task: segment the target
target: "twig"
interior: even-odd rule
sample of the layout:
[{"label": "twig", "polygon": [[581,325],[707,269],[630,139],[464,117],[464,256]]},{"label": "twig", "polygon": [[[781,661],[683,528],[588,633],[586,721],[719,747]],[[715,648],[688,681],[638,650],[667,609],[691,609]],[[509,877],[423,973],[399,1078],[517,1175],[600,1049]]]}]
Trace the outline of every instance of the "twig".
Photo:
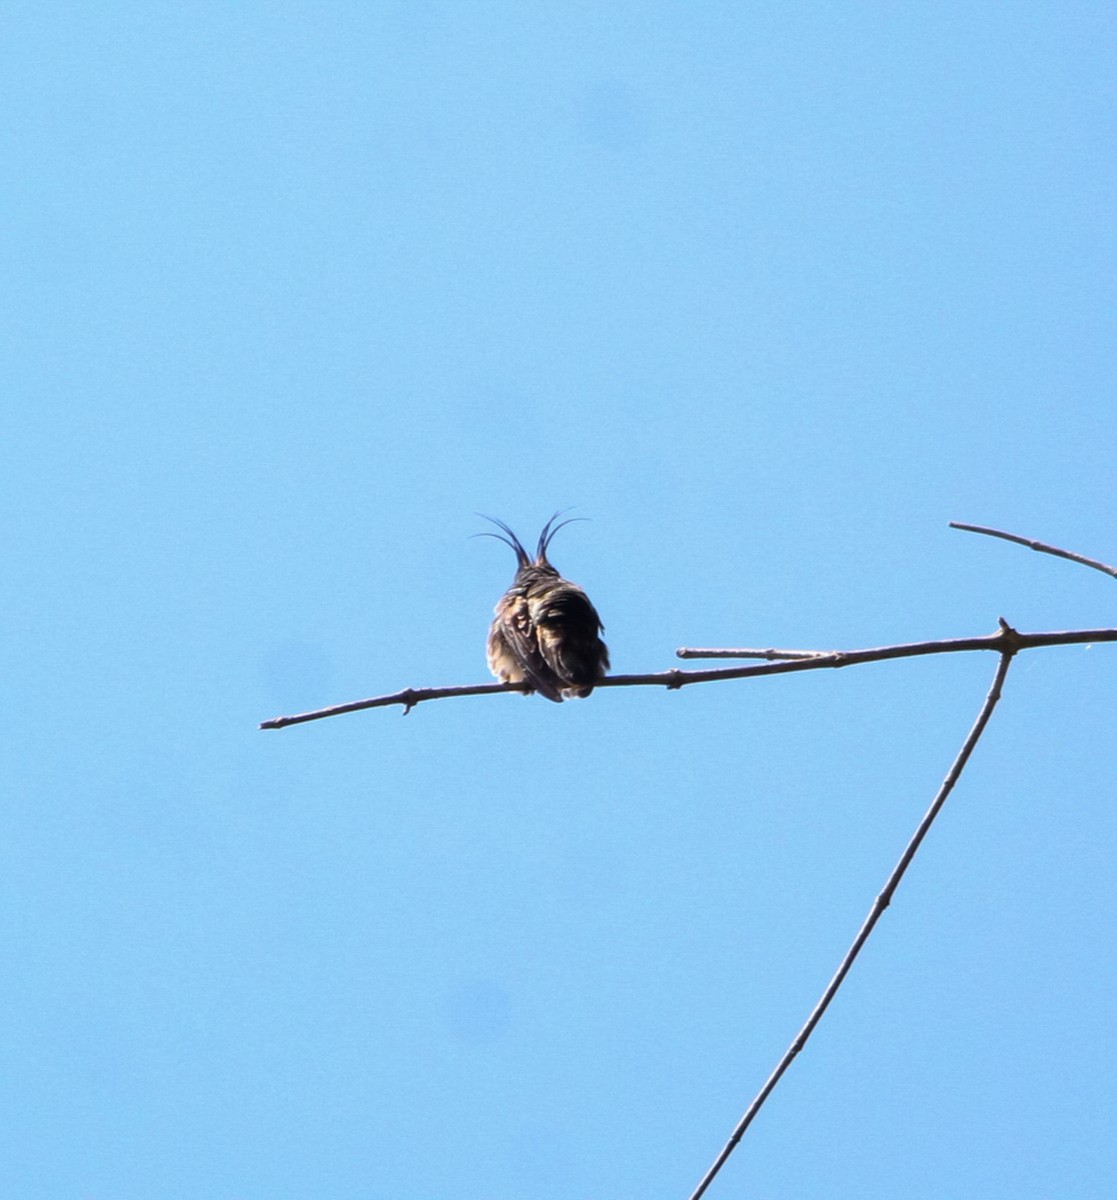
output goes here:
[{"label": "twig", "polygon": [[[1029,633],[1020,633],[1003,626],[998,632],[989,636],[914,643],[859,650],[809,654],[806,658],[741,667],[686,671],[674,669],[658,673],[608,676],[597,683],[595,687],[661,686],[673,691],[688,685],[828,668],[837,668],[884,660],[955,652],[984,651],[1005,652],[1047,646],[1117,641],[1117,628]],[[422,701],[461,696],[484,695],[524,691],[523,685],[500,683],[437,688],[407,689],[395,693],[289,716],[281,716],[261,723],[260,729],[275,729],[375,707],[403,705],[405,713]]]},{"label": "twig", "polygon": [[708,658],[713,659],[762,659],[771,661],[788,660],[804,660],[822,657],[833,651],[820,651],[780,649],[756,649],[752,648],[730,649],[719,649],[678,648],[675,655],[682,659]]},{"label": "twig", "polygon": [[[996,634],[982,637],[921,642],[854,651],[799,651],[797,659],[767,666],[678,673],[685,682],[703,682],[711,678],[737,678],[757,674],[771,674],[831,667],[838,667],[888,659],[977,650],[1003,651],[1007,642],[1003,629]],[[1057,631],[1033,634],[1012,632],[1011,637],[1017,640],[1017,648],[1024,649],[1043,646],[1117,640],[1117,630],[1095,630]],[[725,658],[752,657],[758,652],[748,649],[697,649],[684,647],[677,650],[676,655],[683,659],[708,657]],[[781,650],[781,655],[789,656],[794,652]]]},{"label": "twig", "polygon": [[1057,556],[1100,571],[1117,579],[1117,568],[1051,545],[1002,531],[980,526],[950,521],[950,527],[1002,539],[1025,546],[1035,551]]},{"label": "twig", "polygon": [[404,716],[420,702],[449,697],[490,694],[502,692],[520,692],[524,690],[521,684],[494,684],[457,686],[440,688],[406,689],[396,693],[338,705],[294,715],[278,717],[261,723],[259,729],[279,729],[288,726],[366,709],[396,705],[404,705]]},{"label": "twig", "polygon": [[[1014,653],[1012,648],[1002,650],[994,680],[975,722],[935,797],[881,891],[839,967],[810,1015],[740,1120],[729,1139],[691,1196],[691,1200],[699,1200],[738,1144],[747,1129],[793,1060],[803,1048],[842,984],[862,948],[885,910],[919,847],[961,774],[985,728],[1001,695],[1003,684]],[[1009,635],[1012,631],[1002,621],[1002,632]]]}]

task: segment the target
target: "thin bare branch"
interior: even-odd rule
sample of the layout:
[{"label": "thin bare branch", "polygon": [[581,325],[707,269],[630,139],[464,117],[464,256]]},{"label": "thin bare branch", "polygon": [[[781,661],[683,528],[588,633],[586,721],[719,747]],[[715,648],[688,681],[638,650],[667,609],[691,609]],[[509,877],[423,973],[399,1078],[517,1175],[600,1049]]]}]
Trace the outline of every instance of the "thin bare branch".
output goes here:
[{"label": "thin bare branch", "polygon": [[744,648],[738,649],[705,649],[684,647],[676,650],[676,656],[682,659],[708,658],[713,659],[760,659],[772,661],[789,660],[801,660],[817,658],[835,652],[805,650]]},{"label": "thin bare branch", "polygon": [[[837,668],[884,660],[955,652],[990,651],[1002,653],[1045,646],[1108,642],[1117,642],[1117,629],[1105,629],[1020,633],[1003,625],[998,632],[989,636],[913,643],[859,650],[821,653],[803,652],[808,656],[797,660],[770,662],[750,666],[688,671],[674,669],[658,673],[608,676],[595,684],[596,688],[654,686],[675,690],[688,685],[828,668]],[[405,713],[423,701],[462,696],[485,695],[524,691],[524,685],[500,683],[437,688],[407,689],[395,693],[288,716],[281,716],[261,723],[260,729],[275,729],[371,708],[402,705]]]},{"label": "thin bare branch", "polygon": [[404,716],[418,704],[424,701],[459,696],[483,695],[504,692],[524,692],[523,684],[493,684],[456,686],[439,688],[405,689],[399,692],[288,716],[283,716],[262,722],[259,729],[280,729],[288,726],[367,709],[397,705],[404,705]]},{"label": "thin bare branch", "polygon": [[1005,540],[1025,546],[1035,551],[1063,558],[1094,569],[1117,579],[1117,568],[1103,563],[1048,544],[991,528],[956,522],[950,522],[950,527],[960,530],[981,534]]},{"label": "thin bare branch", "polygon": [[[840,965],[812,1012],[738,1123],[731,1136],[691,1196],[691,1200],[699,1200],[738,1144],[749,1126],[794,1059],[803,1048],[839,989],[857,957],[892,898],[911,861],[961,774],[987,725],[994,709],[1001,696],[1003,684],[1014,653],[1013,649],[1004,649],[1001,654],[994,679],[976,720],[936,795],[886,882]],[[1009,627],[1002,622],[1002,632],[1011,633]]]},{"label": "thin bare branch", "polygon": [[[685,682],[704,682],[714,678],[738,678],[756,674],[770,674],[830,667],[839,667],[888,659],[977,650],[1002,651],[1006,646],[1006,636],[1002,629],[999,633],[984,637],[930,641],[851,651],[779,651],[781,657],[790,660],[767,666],[678,673]],[[1017,649],[1024,649],[1045,646],[1110,641],[1117,640],[1117,630],[1100,629],[1096,630],[1058,631],[1031,634],[1015,632],[1008,636],[1017,640]],[[676,655],[681,658],[749,658],[757,656],[758,652],[750,649],[697,649],[684,647],[677,650]]]}]

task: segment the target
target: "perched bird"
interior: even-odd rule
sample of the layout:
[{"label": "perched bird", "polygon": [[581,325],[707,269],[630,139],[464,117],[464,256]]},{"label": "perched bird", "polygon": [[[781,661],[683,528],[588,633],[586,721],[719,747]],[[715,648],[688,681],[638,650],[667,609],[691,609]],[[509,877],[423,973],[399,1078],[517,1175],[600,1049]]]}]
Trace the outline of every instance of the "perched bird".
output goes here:
[{"label": "perched bird", "polygon": [[549,545],[557,531],[578,517],[554,525],[561,513],[554,513],[540,534],[533,562],[513,531],[503,521],[485,517],[504,532],[480,534],[506,543],[516,553],[518,568],[511,587],[497,604],[487,643],[489,669],[501,682],[523,682],[527,692],[536,691],[557,704],[566,696],[587,697],[609,668],[608,650],[599,635],[604,628],[596,610],[582,588],[562,578],[546,557]]}]

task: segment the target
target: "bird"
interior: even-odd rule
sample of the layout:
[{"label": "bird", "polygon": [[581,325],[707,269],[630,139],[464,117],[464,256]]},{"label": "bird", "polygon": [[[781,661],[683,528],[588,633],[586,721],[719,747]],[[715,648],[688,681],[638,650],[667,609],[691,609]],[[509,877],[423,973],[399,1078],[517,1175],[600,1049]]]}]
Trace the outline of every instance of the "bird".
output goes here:
[{"label": "bird", "polygon": [[581,517],[555,523],[562,511],[555,513],[542,528],[533,561],[511,528],[501,520],[483,516],[503,532],[474,535],[492,537],[511,547],[517,558],[517,571],[511,586],[498,602],[487,640],[487,658],[490,671],[502,682],[524,683],[527,695],[535,692],[558,704],[565,697],[587,698],[609,669],[609,651],[599,635],[604,628],[597,611],[581,587],[561,577],[546,555],[550,544],[558,530]]}]

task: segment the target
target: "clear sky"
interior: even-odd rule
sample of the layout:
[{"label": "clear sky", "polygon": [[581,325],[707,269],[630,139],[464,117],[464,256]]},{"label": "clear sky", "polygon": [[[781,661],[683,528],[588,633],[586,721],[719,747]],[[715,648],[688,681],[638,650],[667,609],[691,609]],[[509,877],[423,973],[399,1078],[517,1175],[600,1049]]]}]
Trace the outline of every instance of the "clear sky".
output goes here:
[{"label": "clear sky", "polygon": [[[994,673],[992,656],[954,656],[682,690],[613,689],[561,706],[513,695],[458,699],[260,733],[260,719],[410,687],[485,682],[485,628],[515,565],[475,513],[501,516],[528,541],[558,508],[591,518],[559,533],[552,558],[599,606],[617,672],[667,670],[680,644],[849,648],[992,632],[999,616],[1030,630],[1117,625],[1114,584],[1096,572],[947,528],[950,519],[991,524],[1117,562],[1114,105],[1117,16],[1103,3],[490,2],[13,3],[0,16],[0,210],[3,216],[3,799],[0,844],[0,1193],[18,1200],[493,1200],[685,1200],[818,996],[952,760]],[[836,1004],[709,1194],[712,1198],[1108,1197],[1116,1172],[1114,687],[1117,646],[1027,653],[971,766]]]}]

